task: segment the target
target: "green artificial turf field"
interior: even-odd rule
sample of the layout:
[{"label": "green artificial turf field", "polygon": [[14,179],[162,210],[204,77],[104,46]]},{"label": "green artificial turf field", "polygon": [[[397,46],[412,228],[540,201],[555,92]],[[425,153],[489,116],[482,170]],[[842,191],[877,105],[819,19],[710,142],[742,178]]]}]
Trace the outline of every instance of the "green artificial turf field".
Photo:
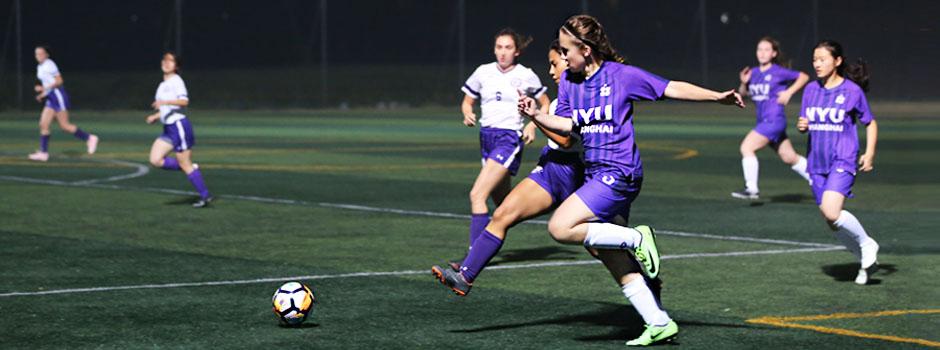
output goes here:
[{"label": "green artificial turf field", "polygon": [[[25,156],[37,147],[36,113],[0,113],[0,348],[256,348],[278,346],[317,348],[618,348],[642,332],[643,323],[605,270],[578,246],[564,246],[552,241],[542,220],[512,228],[502,250],[465,298],[456,297],[431,278],[430,265],[463,256],[467,241],[468,190],[480,167],[476,129],[463,127],[455,110],[422,109],[398,111],[190,112],[198,142],[193,153],[216,200],[209,209],[192,209],[192,188],[181,173],[146,168],[149,147],[161,127],[143,124],[144,112],[73,112],[73,122],[101,137],[98,155],[84,156],[84,145],[54,126],[49,163],[32,163]],[[940,345],[940,241],[935,234],[940,225],[940,165],[940,118],[885,117],[879,120],[881,131],[874,173],[860,175],[847,206],[881,244],[881,271],[867,287],[852,284],[858,264],[834,240],[815,206],[808,186],[767,150],[760,151],[762,200],[751,204],[728,196],[742,185],[738,144],[753,123],[752,110],[723,114],[724,110],[700,105],[639,105],[636,124],[646,175],[641,196],[633,205],[631,224],[648,224],[658,229],[664,282],[663,303],[681,329],[676,345],[690,349],[773,348],[915,348]],[[279,328],[270,308],[270,296],[281,283],[296,276],[316,290],[321,301],[303,328]],[[526,148],[521,174],[532,169],[545,138]],[[789,129],[799,153],[804,153],[806,138]]]}]

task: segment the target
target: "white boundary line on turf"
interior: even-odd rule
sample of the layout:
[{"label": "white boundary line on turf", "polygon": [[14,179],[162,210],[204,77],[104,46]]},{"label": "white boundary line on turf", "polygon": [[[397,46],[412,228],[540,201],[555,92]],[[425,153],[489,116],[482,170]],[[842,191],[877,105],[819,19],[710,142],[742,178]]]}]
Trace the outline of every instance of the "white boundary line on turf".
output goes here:
[{"label": "white boundary line on turf", "polygon": [[[466,214],[387,208],[350,204],[319,202],[245,195],[219,195],[219,198],[225,198],[266,203],[308,206],[315,206],[359,211],[442,218],[461,219],[469,220],[471,216]],[[21,177],[0,175],[0,180],[4,180],[72,187],[79,187],[139,191],[181,195],[199,195],[195,192],[161,188],[136,187],[107,184],[34,179]],[[753,237],[726,235],[720,235],[664,230],[656,230],[657,235],[661,235],[723,240],[786,245],[822,248],[838,248],[842,250],[842,246],[829,244],[786,240],[757,238]],[[529,220],[522,223],[545,225],[548,221],[542,220]]]},{"label": "white boundary line on turf", "polygon": [[0,175],[0,179],[32,183],[43,184],[66,186],[74,186],[81,187],[89,185],[107,182],[111,182],[129,179],[141,177],[147,175],[150,171],[149,166],[133,162],[111,159],[103,159],[96,162],[111,163],[135,168],[136,169],[133,173],[113,176],[105,178],[92,179],[69,182],[56,180],[47,180],[28,178],[13,176]]},{"label": "white boundary line on turf", "polygon": [[[400,271],[372,272],[363,272],[336,274],[296,276],[239,280],[152,284],[62,289],[31,292],[16,292],[0,293],[0,298],[23,296],[34,296],[60,294],[69,294],[150,289],[161,289],[214,286],[256,284],[280,282],[294,280],[313,280],[370,277],[397,276],[427,274],[429,270],[402,270]],[[814,247],[806,248],[748,251],[712,253],[698,253],[662,256],[661,259],[684,259],[766,255],[841,250],[843,247]],[[574,266],[600,264],[599,260],[577,260],[575,261],[554,261],[538,263],[502,265],[496,265],[486,268],[490,270],[503,270]]]}]

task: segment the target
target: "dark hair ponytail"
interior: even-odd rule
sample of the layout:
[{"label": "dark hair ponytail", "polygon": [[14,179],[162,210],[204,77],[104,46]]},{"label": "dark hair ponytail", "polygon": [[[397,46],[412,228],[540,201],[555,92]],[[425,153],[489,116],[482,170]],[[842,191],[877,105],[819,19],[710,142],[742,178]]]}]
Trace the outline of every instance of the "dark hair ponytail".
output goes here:
[{"label": "dark hair ponytail", "polygon": [[624,64],[629,64],[627,59],[618,53],[612,46],[603,27],[596,18],[588,15],[577,15],[570,17],[560,29],[573,37],[584,45],[591,47],[595,56],[604,60],[618,62]]},{"label": "dark hair ponytail", "polygon": [[869,84],[870,74],[867,62],[860,58],[854,63],[850,64],[844,56],[842,46],[838,42],[831,40],[822,40],[816,46],[816,48],[824,48],[831,54],[833,58],[842,58],[842,63],[836,69],[837,74],[856,83],[866,93],[869,89]]}]

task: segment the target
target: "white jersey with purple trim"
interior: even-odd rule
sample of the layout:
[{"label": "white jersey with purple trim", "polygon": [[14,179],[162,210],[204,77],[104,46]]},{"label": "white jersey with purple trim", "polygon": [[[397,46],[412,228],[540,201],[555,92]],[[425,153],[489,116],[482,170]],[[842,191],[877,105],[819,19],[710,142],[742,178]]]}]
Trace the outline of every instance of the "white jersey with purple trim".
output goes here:
[{"label": "white jersey with purple trim", "polygon": [[464,84],[461,90],[469,96],[480,100],[482,113],[478,123],[483,127],[516,130],[521,130],[523,125],[523,118],[518,111],[517,104],[520,91],[537,98],[544,94],[547,88],[542,85],[537,75],[530,69],[520,64],[516,64],[511,70],[504,72],[499,69],[498,63],[494,62],[479,66]]},{"label": "white jersey with purple trim", "polygon": [[[564,152],[576,153],[580,153],[583,149],[580,138],[580,135],[573,130],[570,134],[570,137],[574,138],[573,142],[571,147],[566,149],[561,147],[556,143],[549,138],[548,138],[547,142],[547,146],[553,150]],[[550,115],[556,115],[557,104],[558,102],[557,98],[550,103],[549,110]],[[558,116],[561,117],[570,118],[570,116]]]},{"label": "white jersey with purple trim", "polygon": [[59,69],[52,59],[46,59],[41,63],[37,65],[37,77],[41,82],[43,87],[48,88],[54,85],[56,80],[55,77],[60,75]]},{"label": "white jersey with purple trim", "polygon": [[[155,100],[175,100],[179,99],[188,100],[188,93],[184,82],[179,75],[174,74],[173,76],[165,80],[159,84],[157,91],[155,95]],[[160,113],[160,119],[163,124],[172,124],[181,119],[186,117],[184,113],[185,109],[183,107],[175,105],[162,105],[159,107]]]}]

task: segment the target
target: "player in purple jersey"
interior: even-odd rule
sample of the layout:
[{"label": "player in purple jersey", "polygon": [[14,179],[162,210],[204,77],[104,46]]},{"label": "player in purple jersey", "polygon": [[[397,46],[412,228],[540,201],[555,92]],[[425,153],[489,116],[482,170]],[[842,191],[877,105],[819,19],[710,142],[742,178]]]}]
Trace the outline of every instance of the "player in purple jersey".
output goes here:
[{"label": "player in purple jersey", "polygon": [[[583,182],[584,170],[581,158],[580,142],[575,135],[562,136],[540,127],[541,131],[549,138],[548,145],[543,148],[537,167],[511,191],[504,201],[495,211],[492,219],[485,229],[476,239],[463,262],[449,266],[432,266],[432,272],[439,281],[460,296],[465,296],[470,290],[474,281],[493,257],[497,254],[505,239],[508,229],[525,220],[546,213],[554,208],[581,186]],[[561,58],[561,47],[556,39],[548,52],[549,73],[557,85],[562,73],[567,67],[566,61]],[[649,280],[658,299],[661,280]],[[553,113],[557,100],[551,103],[550,113]],[[589,249],[592,254],[596,256],[598,251]]]},{"label": "player in purple jersey", "polygon": [[742,165],[745,182],[745,189],[731,193],[732,197],[753,200],[759,198],[758,180],[759,164],[755,152],[769,145],[776,151],[783,162],[791,166],[792,170],[805,179],[810,180],[806,170],[806,159],[796,153],[786,133],[787,124],[784,107],[796,92],[803,88],[809,79],[807,74],[786,68],[780,64],[783,60],[779,42],[772,37],[764,36],[757,44],[756,55],[759,65],[755,67],[745,67],[740,73],[741,86],[737,90],[743,95],[749,95],[755,103],[757,114],[756,126],[745,136],[740,145],[740,152],[742,156]]},{"label": "player in purple jersey", "polygon": [[69,121],[69,111],[71,107],[68,94],[65,90],[62,76],[57,66],[50,57],[49,47],[43,46],[36,46],[34,54],[38,63],[37,70],[37,77],[41,83],[35,86],[35,90],[38,94],[35,100],[45,104],[40,116],[39,128],[40,132],[40,149],[28,156],[30,160],[45,162],[49,159],[48,148],[49,140],[51,136],[50,126],[53,120],[57,120],[60,128],[86,143],[87,154],[95,154],[99,139],[96,135],[85,132]]},{"label": "player in purple jersey", "polygon": [[[811,187],[820,211],[836,237],[860,262],[860,269],[855,280],[857,284],[867,284],[870,275],[877,270],[878,243],[868,235],[856,217],[842,208],[847,197],[854,197],[851,191],[857,172],[872,172],[878,133],[878,126],[870,109],[865,94],[867,90],[869,77],[867,66],[861,59],[855,65],[846,62],[841,45],[835,41],[825,40],[816,45],[813,55],[813,65],[818,79],[807,86],[803,94],[801,115],[797,125],[799,132],[809,132],[808,143],[808,171],[811,176]],[[860,156],[857,126],[859,122],[866,126],[866,151]]]},{"label": "player in purple jersey", "polygon": [[[535,125],[523,126],[524,118],[520,116],[516,107],[518,96],[517,90],[524,90],[539,98],[543,109],[547,110],[549,102],[544,93],[546,89],[532,70],[518,63],[518,58],[532,39],[522,35],[507,27],[499,31],[494,38],[494,54],[497,61],[479,66],[467,80],[461,90],[466,93],[461,106],[464,126],[473,127],[480,124],[480,140],[482,167],[469,193],[472,217],[469,229],[469,245],[473,244],[490,220],[487,202],[490,197],[497,206],[501,204],[511,190],[511,177],[516,174],[521,163],[522,153],[525,144],[533,142],[535,135]],[[480,101],[481,114],[479,120],[472,110],[476,100]]]},{"label": "player in purple jersey", "polygon": [[[656,301],[643,276],[654,278],[659,272],[659,258],[652,229],[647,226],[632,228],[616,225],[617,217],[629,213],[630,205],[639,193],[643,177],[642,166],[636,145],[633,127],[633,101],[669,98],[696,101],[710,101],[745,107],[741,96],[733,90],[717,92],[679,81],[669,81],[635,67],[623,64],[623,59],[611,46],[602,26],[592,16],[578,15],[568,19],[559,31],[559,41],[569,68],[561,77],[556,115],[572,115],[568,118],[550,115],[535,108],[534,99],[522,98],[519,111],[556,133],[567,134],[576,130],[581,136],[585,154],[585,184],[558,207],[549,222],[549,230],[555,240],[567,244],[582,244],[599,252],[599,257],[620,285],[623,292],[647,324],[646,329],[641,336],[626,343],[631,346],[643,346],[670,339],[678,333],[678,327]],[[639,272],[632,264],[628,265],[630,250],[642,264]]]},{"label": "player in purple jersey", "polygon": [[[195,137],[192,126],[185,113],[185,107],[189,106],[188,92],[182,79],[178,74],[180,63],[177,54],[170,52],[165,52],[161,61],[161,69],[163,73],[163,80],[158,87],[152,106],[157,112],[146,117],[146,121],[149,125],[160,121],[163,125],[163,134],[153,142],[150,152],[149,161],[154,167],[175,171],[183,171],[201,197],[192,204],[197,208],[207,207],[213,199],[207,188],[201,175],[198,165],[192,162],[192,148],[195,143]],[[176,152],[175,158],[166,155],[172,151]]]}]

